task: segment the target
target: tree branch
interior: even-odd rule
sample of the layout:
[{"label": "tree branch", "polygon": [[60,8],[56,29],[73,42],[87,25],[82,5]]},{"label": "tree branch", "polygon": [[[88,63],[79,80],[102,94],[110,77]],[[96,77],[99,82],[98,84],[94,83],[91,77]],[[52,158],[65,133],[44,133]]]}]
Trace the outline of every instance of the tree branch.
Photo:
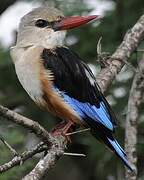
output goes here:
[{"label": "tree branch", "polygon": [[4,172],[8,170],[17,165],[20,165],[26,161],[27,159],[32,158],[35,154],[45,151],[43,150],[47,150],[48,149],[47,145],[46,147],[42,141],[41,143],[40,143],[35,147],[32,149],[25,152],[20,155],[15,156],[13,159],[6,163],[0,166],[0,173]]},{"label": "tree branch", "polygon": [[[20,164],[20,162],[24,162],[26,160],[30,158],[36,154],[40,152],[45,151],[49,149],[49,153],[46,157],[48,156],[48,158],[43,158],[49,160],[50,168],[52,163],[50,160],[55,160],[56,162],[58,155],[59,157],[61,153],[60,152],[64,151],[67,142],[65,138],[65,137],[62,136],[54,137],[49,133],[38,123],[19,114],[6,108],[1,105],[0,106],[0,116],[1,116],[12,122],[13,122],[26,128],[34,133],[46,143],[46,145],[50,145],[49,146],[46,150],[46,147],[41,147],[41,149],[39,144],[32,150],[31,151],[27,151],[18,156],[14,157],[12,160],[5,164],[0,166],[0,173],[4,172],[13,167]],[[34,176],[33,172],[36,172],[34,168],[34,171],[27,176]],[[37,164],[36,169],[38,169],[40,165],[40,169],[41,167],[41,163],[39,164],[38,162],[38,166]],[[36,176],[36,177],[40,177],[42,175],[37,173]],[[44,172],[46,172],[45,168],[41,170]],[[46,160],[42,161],[40,162],[46,162]],[[50,153],[53,151],[55,151],[54,153]],[[48,168],[47,166],[43,166],[46,168],[46,167]]]},{"label": "tree branch", "polygon": [[18,155],[18,154],[14,148],[6,141],[5,140],[0,134],[0,139],[5,146],[11,151],[14,156]]},{"label": "tree branch", "polygon": [[111,82],[113,81],[116,76],[120,71],[125,63],[132,54],[136,49],[140,43],[144,38],[144,15],[142,15],[135,25],[127,32],[121,44],[120,45],[113,54],[107,61],[107,66],[101,70],[101,71],[97,76],[97,81],[100,87],[103,92],[106,91]]},{"label": "tree branch", "polygon": [[1,104],[0,107],[0,116],[1,116],[12,122],[13,122],[26,128],[34,133],[40,138],[43,140],[45,140],[51,142],[51,138],[52,138],[50,135],[39,123],[25,117],[15,112],[8,109],[9,108],[3,107]]},{"label": "tree branch", "polygon": [[64,154],[64,151],[66,143],[64,136],[62,139],[62,137],[57,139],[57,143],[53,144],[50,149],[47,153],[47,154],[44,158],[40,160],[32,171],[21,180],[39,180],[43,178],[47,173],[49,169],[53,168],[57,160]]},{"label": "tree branch", "polygon": [[136,172],[136,174],[133,173],[126,169],[126,179],[129,180],[136,180],[137,178],[137,165],[136,167],[137,159],[137,154],[136,150],[137,140],[137,127],[139,115],[139,108],[142,102],[142,101],[144,94],[144,59],[142,60],[141,60],[139,64],[139,68],[140,72],[139,73],[135,75],[130,93],[128,104],[128,113],[126,118],[125,137],[125,149],[129,162],[134,165]]}]

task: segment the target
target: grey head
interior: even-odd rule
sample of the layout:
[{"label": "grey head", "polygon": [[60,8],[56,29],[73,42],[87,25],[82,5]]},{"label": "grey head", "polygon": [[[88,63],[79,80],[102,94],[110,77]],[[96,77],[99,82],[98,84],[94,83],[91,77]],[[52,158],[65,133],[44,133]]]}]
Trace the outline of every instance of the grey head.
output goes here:
[{"label": "grey head", "polygon": [[24,16],[21,20],[18,31],[17,41],[16,45],[19,47],[38,46],[42,46],[46,48],[53,48],[57,46],[62,46],[65,36],[66,32],[65,30],[59,31],[55,31],[54,26],[55,22],[57,22],[61,20],[64,16],[62,12],[55,8],[45,6],[47,7],[42,7],[36,8]]}]

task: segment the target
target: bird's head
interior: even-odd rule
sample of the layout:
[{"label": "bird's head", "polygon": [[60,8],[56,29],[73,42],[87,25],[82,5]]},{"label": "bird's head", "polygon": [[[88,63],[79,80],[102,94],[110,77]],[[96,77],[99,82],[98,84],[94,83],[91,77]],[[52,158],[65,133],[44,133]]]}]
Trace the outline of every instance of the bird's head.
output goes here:
[{"label": "bird's head", "polygon": [[25,47],[33,45],[40,46],[42,46],[46,48],[50,48],[50,49],[58,46],[62,46],[65,38],[66,30],[74,28],[87,23],[88,22],[94,19],[96,19],[100,16],[95,15],[87,16],[80,16],[64,17],[63,13],[57,9],[56,8],[40,7],[33,10],[24,16],[21,20],[19,27],[17,41],[17,45],[21,47]]}]

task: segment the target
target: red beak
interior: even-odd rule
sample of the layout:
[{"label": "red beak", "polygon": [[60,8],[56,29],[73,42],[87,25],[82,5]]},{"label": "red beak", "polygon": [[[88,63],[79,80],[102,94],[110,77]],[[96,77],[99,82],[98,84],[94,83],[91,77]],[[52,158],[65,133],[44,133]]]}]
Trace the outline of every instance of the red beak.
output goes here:
[{"label": "red beak", "polygon": [[87,23],[92,20],[97,19],[101,16],[96,15],[92,15],[90,16],[77,16],[69,17],[65,17],[61,20],[55,23],[54,22],[53,28],[55,31],[62,30],[66,30],[74,28],[82,25]]}]

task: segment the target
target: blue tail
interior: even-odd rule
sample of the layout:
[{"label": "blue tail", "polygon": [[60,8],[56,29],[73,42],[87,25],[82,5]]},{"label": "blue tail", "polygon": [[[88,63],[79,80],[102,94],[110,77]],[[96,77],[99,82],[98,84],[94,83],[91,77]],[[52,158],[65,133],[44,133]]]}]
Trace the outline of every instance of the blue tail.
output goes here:
[{"label": "blue tail", "polygon": [[112,113],[110,108],[103,96],[103,101],[99,102],[99,106],[93,105],[87,102],[81,102],[76,99],[71,97],[64,92],[59,90],[57,87],[54,87],[54,91],[55,89],[62,97],[65,102],[66,103],[77,113],[83,122],[91,128],[91,132],[95,138],[96,137],[99,141],[102,141],[118,156],[131,171],[135,171],[134,170],[130,164],[127,159],[126,154],[124,151],[115,139],[113,138],[112,133],[114,132],[115,126],[116,125],[114,120],[113,120],[115,117]]},{"label": "blue tail", "polygon": [[113,152],[115,152],[115,153],[124,163],[131,171],[134,171],[134,169],[130,163],[129,163],[127,159],[126,154],[122,148],[117,141],[113,138],[114,139],[107,138],[109,145],[108,145]]}]

